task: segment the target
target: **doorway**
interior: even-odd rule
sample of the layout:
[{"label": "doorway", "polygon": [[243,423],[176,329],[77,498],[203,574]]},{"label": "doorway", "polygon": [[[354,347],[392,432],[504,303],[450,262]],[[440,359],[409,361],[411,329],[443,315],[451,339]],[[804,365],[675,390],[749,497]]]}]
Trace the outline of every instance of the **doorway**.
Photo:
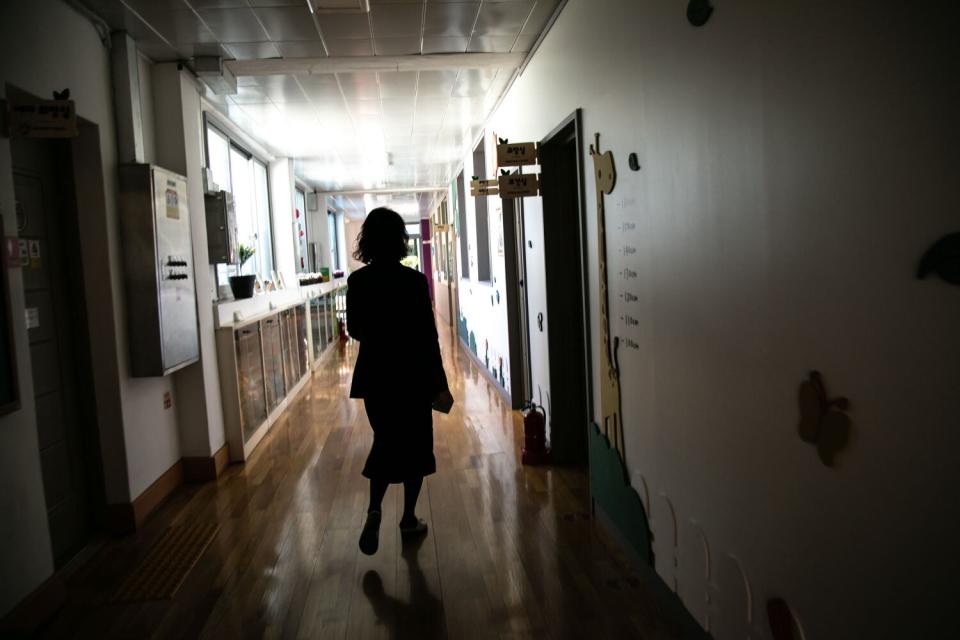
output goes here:
[{"label": "doorway", "polygon": [[511,384],[510,393],[512,409],[520,409],[532,398],[532,380],[529,330],[525,240],[523,208],[523,198],[502,200],[506,301]]},{"label": "doorway", "polygon": [[590,372],[589,323],[587,308],[586,228],[583,199],[582,137],[580,110],[576,110],[540,142],[541,188],[543,215],[543,252],[546,298],[546,315],[550,327],[547,333],[549,384],[553,403],[549,409],[552,447],[555,461],[563,464],[586,465],[588,457],[588,426],[591,414],[592,393]]},{"label": "doorway", "polygon": [[[42,475],[53,557],[58,570],[86,545],[100,528],[106,503],[93,386],[93,377],[80,242],[80,231],[73,168],[73,141],[13,138],[11,144],[18,237],[28,246],[28,257],[21,259],[28,337],[32,371]],[[8,89],[8,97],[17,93]]]}]

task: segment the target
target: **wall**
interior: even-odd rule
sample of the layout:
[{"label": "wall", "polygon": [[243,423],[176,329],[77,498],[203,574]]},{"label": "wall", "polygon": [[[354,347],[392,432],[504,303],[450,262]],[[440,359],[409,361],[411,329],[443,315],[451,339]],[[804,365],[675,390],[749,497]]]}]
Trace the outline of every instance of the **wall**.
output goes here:
[{"label": "wall", "polygon": [[[619,181],[607,199],[612,333],[637,345],[620,349],[627,466],[651,518],[658,572],[716,637],[768,637],[764,604],[773,595],[786,598],[809,638],[937,637],[936,623],[945,623],[956,560],[958,482],[956,416],[960,415],[960,361],[956,355],[960,297],[942,281],[914,279],[918,258],[933,240],[957,229],[955,172],[958,42],[950,31],[956,17],[906,4],[725,2],[703,29],[692,28],[685,19],[685,3],[571,0],[486,129],[513,140],[538,140],[579,106],[587,136],[600,131],[600,149],[614,152]],[[829,393],[851,398],[854,439],[833,470],[796,436],[798,384],[814,367],[824,372]],[[593,183],[588,174],[586,185],[592,343],[598,342],[597,227]],[[537,248],[537,223],[528,217],[526,232]],[[627,168],[627,154],[637,152],[642,170]],[[751,595],[753,620],[746,620]]]},{"label": "wall", "polygon": [[[109,78],[109,59],[93,27],[73,11],[58,1],[21,1],[0,3],[0,39],[6,53],[0,57],[0,95],[5,94],[5,84],[9,83],[40,96],[49,96],[52,90],[70,87],[79,115],[99,124],[104,163],[107,167],[114,155]],[[0,617],[4,614],[52,573],[53,568],[40,467],[31,369],[26,331],[23,321],[24,303],[22,280],[18,269],[10,272],[10,298],[22,409],[0,418],[0,498],[0,536],[4,541],[0,551]],[[14,196],[9,141],[0,136],[0,213],[4,217],[4,235],[16,235]],[[98,410],[103,415],[109,411],[99,403],[105,398],[98,387]],[[109,487],[114,495],[127,493],[128,487]]]},{"label": "wall", "polygon": [[[461,278],[458,290],[458,298],[460,307],[459,334],[506,391],[510,389],[510,371],[508,333],[506,313],[506,293],[503,281],[505,269],[503,257],[497,249],[502,243],[502,204],[499,197],[487,197],[491,274],[491,281],[479,281],[477,277],[478,249],[476,222],[476,199],[469,195],[469,176],[480,174],[473,166],[472,151],[464,159],[465,186],[468,192],[466,198],[466,230],[460,229],[460,233],[467,233],[469,246],[470,278]],[[487,167],[484,175],[494,176],[495,150],[492,134],[485,137]],[[458,273],[463,274],[462,258],[458,246]]]},{"label": "wall", "polygon": [[288,286],[296,284],[296,264],[293,233],[294,186],[295,182],[292,159],[280,158],[270,162],[268,170],[273,221],[273,233],[275,256],[275,268],[283,277]]},{"label": "wall", "polygon": [[[204,159],[202,131],[201,88],[188,72],[180,70],[175,63],[151,65],[140,62],[140,82],[142,94],[149,91],[153,99],[143,113],[145,149],[156,148],[153,159],[148,155],[147,160],[183,174],[187,178],[199,331],[200,361],[173,374],[178,443],[175,462],[181,456],[208,457],[225,445],[225,437],[214,334],[214,273],[209,265],[202,174]],[[164,128],[154,130],[151,124],[158,121]]]}]

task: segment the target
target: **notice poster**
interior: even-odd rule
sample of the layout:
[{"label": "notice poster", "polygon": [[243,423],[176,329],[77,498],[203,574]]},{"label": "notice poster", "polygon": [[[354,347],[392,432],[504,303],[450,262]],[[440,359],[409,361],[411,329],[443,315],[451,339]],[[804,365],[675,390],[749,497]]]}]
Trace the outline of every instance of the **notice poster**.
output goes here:
[{"label": "notice poster", "polygon": [[167,180],[165,193],[166,217],[172,219],[180,219],[179,196],[178,187],[176,181],[172,180]]}]

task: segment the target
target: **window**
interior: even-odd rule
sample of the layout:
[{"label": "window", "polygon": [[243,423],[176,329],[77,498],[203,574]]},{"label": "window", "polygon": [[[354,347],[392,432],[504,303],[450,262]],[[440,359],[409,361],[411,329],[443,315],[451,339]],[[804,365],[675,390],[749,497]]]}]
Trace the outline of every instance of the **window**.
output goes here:
[{"label": "window", "polygon": [[295,194],[294,236],[295,256],[297,273],[303,273],[309,270],[307,246],[306,200],[304,191],[300,188],[296,188]]},{"label": "window", "polygon": [[[487,204],[487,196],[476,196],[475,201],[476,227],[477,255],[477,280],[485,282],[489,282],[491,278],[489,231],[489,226]],[[485,162],[484,139],[481,140],[473,153],[473,169],[476,176],[482,180],[486,178],[486,167]]]},{"label": "window", "polygon": [[327,218],[328,233],[330,249],[330,260],[331,270],[334,271],[341,269],[339,257],[338,227],[337,222],[337,214],[332,211],[328,211]]},{"label": "window", "polygon": [[468,241],[466,217],[466,198],[464,188],[464,173],[461,171],[457,178],[456,188],[458,208],[457,215],[459,241],[460,245],[461,270],[462,278],[469,279],[470,275],[469,246]]},{"label": "window", "polygon": [[[254,254],[242,267],[242,274],[258,275],[265,280],[271,280],[274,263],[269,190],[266,164],[236,144],[209,122],[205,125],[207,163],[218,189],[232,193],[237,223],[238,243],[254,248]],[[230,275],[236,274],[236,265],[219,264],[217,268],[217,284],[224,284]]]}]

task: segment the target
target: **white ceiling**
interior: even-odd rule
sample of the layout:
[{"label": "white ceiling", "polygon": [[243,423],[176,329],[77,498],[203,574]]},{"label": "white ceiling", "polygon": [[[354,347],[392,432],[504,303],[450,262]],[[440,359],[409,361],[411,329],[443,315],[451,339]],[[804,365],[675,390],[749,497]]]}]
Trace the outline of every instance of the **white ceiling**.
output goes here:
[{"label": "white ceiling", "polygon": [[[291,65],[282,74],[238,75],[238,94],[230,96],[207,95],[212,104],[273,154],[295,158],[295,172],[304,182],[322,191],[407,188],[445,185],[512,78],[518,56],[504,56],[504,65],[478,54],[483,64],[472,65],[467,57],[450,69],[416,64],[425,54],[524,53],[531,49],[561,0],[481,0],[469,2],[368,0],[298,0],[84,0],[114,27],[128,30],[144,54],[156,61],[181,60],[204,54],[239,60],[280,59],[294,63],[303,59],[401,56],[412,62],[401,71],[359,69],[329,73],[308,73]],[[358,206],[364,199],[353,197],[340,200]],[[396,201],[409,206],[409,195]]]}]

